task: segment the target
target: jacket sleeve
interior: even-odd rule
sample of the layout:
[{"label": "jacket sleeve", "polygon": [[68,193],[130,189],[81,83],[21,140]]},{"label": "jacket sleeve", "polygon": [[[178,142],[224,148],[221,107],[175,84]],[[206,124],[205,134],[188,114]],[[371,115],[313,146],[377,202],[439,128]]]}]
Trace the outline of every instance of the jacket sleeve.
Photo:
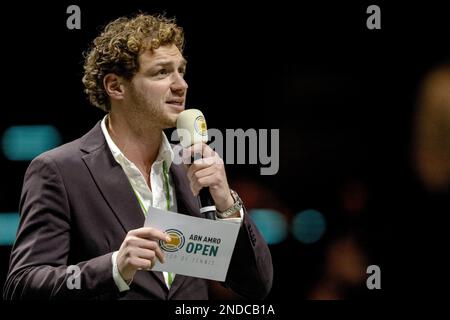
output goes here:
[{"label": "jacket sleeve", "polygon": [[269,293],[272,287],[273,277],[273,268],[271,256],[268,246],[247,213],[244,207],[244,218],[240,229],[238,235],[228,271],[225,285],[244,298],[255,299],[264,299]]},{"label": "jacket sleeve", "polygon": [[67,265],[69,259],[71,226],[70,207],[67,194],[63,180],[55,162],[48,156],[44,154],[32,161],[25,175],[23,188],[20,203],[20,221],[15,243],[12,250],[9,269],[3,293],[5,299],[67,299],[111,298],[119,293],[112,276],[111,253],[96,257],[90,260],[77,263],[75,267]]}]

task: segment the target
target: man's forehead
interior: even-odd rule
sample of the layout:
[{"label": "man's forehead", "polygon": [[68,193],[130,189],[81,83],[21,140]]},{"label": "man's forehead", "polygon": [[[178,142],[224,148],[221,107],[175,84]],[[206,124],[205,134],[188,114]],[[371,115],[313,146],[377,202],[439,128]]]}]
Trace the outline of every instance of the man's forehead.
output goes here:
[{"label": "man's forehead", "polygon": [[187,61],[185,59],[178,48],[174,45],[169,46],[160,46],[158,49],[148,50],[141,54],[139,58],[141,61],[141,63],[148,64],[169,64],[173,63],[178,64],[186,64]]}]

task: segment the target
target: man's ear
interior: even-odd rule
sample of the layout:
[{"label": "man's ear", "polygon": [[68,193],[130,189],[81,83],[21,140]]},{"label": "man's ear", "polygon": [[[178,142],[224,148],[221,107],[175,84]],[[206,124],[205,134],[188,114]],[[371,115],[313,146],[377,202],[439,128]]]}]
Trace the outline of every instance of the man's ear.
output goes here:
[{"label": "man's ear", "polygon": [[123,99],[124,91],[124,87],[122,83],[123,82],[123,78],[113,73],[108,73],[103,79],[103,83],[105,90],[111,99],[121,100]]}]

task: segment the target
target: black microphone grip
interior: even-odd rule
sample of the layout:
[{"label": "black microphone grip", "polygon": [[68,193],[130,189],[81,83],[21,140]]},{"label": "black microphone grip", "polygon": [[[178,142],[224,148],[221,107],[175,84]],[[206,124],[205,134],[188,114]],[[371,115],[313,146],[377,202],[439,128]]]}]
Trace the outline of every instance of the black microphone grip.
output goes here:
[{"label": "black microphone grip", "polygon": [[[216,208],[208,187],[203,187],[199,192],[198,198],[198,203],[200,208],[200,212],[204,215],[206,219],[215,220],[216,220]],[[192,162],[191,163],[196,160],[202,158],[202,154],[197,153],[191,158]]]},{"label": "black microphone grip", "polygon": [[212,220],[216,220],[216,213],[215,204],[209,191],[207,187],[205,187],[200,190],[198,198],[200,208],[205,217],[206,218]]}]

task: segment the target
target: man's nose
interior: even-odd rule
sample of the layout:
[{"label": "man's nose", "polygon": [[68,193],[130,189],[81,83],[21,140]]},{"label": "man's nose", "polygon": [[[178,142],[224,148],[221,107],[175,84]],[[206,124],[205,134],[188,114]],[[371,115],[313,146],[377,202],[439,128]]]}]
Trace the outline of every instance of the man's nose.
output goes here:
[{"label": "man's nose", "polygon": [[185,80],[181,74],[177,73],[175,74],[174,75],[174,79],[172,83],[171,88],[173,91],[185,93],[184,92],[187,90],[188,86],[187,82]]}]

